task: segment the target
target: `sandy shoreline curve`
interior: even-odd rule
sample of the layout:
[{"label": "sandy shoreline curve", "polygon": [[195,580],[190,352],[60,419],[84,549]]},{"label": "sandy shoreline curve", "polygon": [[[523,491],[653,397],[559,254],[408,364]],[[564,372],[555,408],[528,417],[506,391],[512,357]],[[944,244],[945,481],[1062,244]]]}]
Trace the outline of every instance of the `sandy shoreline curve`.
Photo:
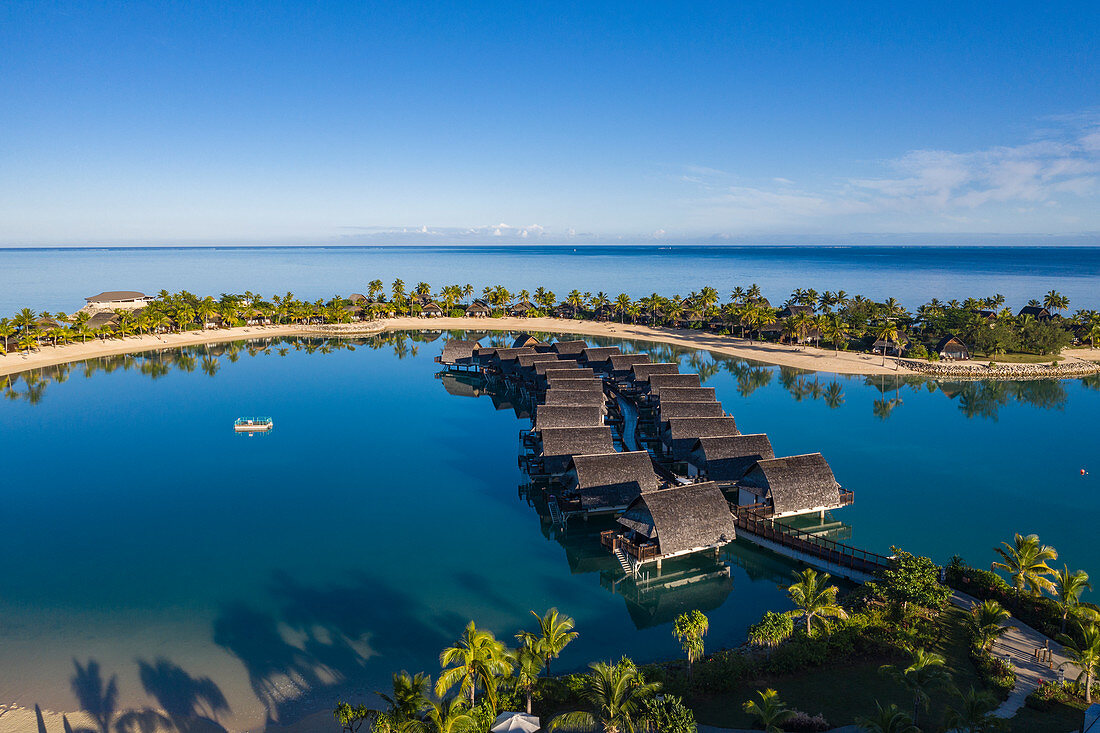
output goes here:
[{"label": "sandy shoreline curve", "polygon": [[[392,331],[428,331],[443,330],[532,332],[559,333],[640,340],[708,351],[723,355],[812,371],[842,375],[917,375],[917,371],[898,365],[890,356],[883,367],[881,357],[859,352],[835,352],[831,349],[755,341],[705,332],[614,323],[542,317],[538,318],[439,318],[397,317],[371,322],[317,326],[291,325],[251,326],[138,336],[43,347],[29,354],[15,353],[0,356],[0,376],[97,357],[169,349],[184,346],[285,336],[360,336]],[[1096,368],[1100,358],[1100,350],[1068,349],[1062,352],[1062,364]],[[986,378],[1013,378],[989,373]]]}]

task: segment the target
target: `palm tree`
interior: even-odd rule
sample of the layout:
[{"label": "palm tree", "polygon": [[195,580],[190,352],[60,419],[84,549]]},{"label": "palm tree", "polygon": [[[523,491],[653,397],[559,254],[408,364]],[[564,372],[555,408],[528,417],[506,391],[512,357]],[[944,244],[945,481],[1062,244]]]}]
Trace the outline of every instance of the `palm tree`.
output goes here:
[{"label": "palm tree", "polygon": [[1091,690],[1093,680],[1100,669],[1100,628],[1094,623],[1078,624],[1080,629],[1079,638],[1074,638],[1064,634],[1060,635],[1058,640],[1063,644],[1064,650],[1072,661],[1082,672],[1077,679],[1078,684],[1083,682],[1085,689],[1085,700],[1087,704],[1092,704]]},{"label": "palm tree", "polygon": [[1005,623],[1012,615],[996,600],[989,599],[979,603],[975,602],[971,608],[967,624],[982,650],[988,651],[995,641],[1008,630]]},{"label": "palm tree", "polygon": [[631,660],[625,659],[616,665],[600,662],[590,664],[591,672],[584,677],[579,695],[580,699],[589,706],[590,710],[570,712],[555,716],[546,727],[551,733],[562,727],[581,730],[593,730],[600,728],[606,733],[637,733],[645,722],[643,710],[644,702],[655,694],[660,688],[659,683],[647,683]]},{"label": "palm tree", "polygon": [[919,723],[919,711],[922,706],[927,710],[930,700],[930,692],[933,688],[950,686],[950,674],[945,665],[945,660],[941,655],[918,648],[914,653],[912,661],[906,668],[900,668],[894,665],[885,665],[880,668],[880,672],[892,676],[911,692],[914,699],[914,707],[913,724]]},{"label": "palm tree", "polygon": [[922,733],[911,718],[894,704],[884,708],[876,701],[877,713],[872,716],[857,716],[855,722],[860,729],[869,733]]},{"label": "palm tree", "polygon": [[529,716],[532,712],[532,695],[538,683],[539,676],[545,663],[540,650],[529,643],[525,643],[513,653],[514,675],[512,679],[516,689],[524,691],[526,701],[526,711]]},{"label": "palm tree", "polygon": [[625,323],[625,317],[633,302],[629,295],[621,292],[617,297],[614,304],[615,310],[619,313],[621,323]]},{"label": "palm tree", "polygon": [[1057,552],[1054,548],[1040,544],[1038,536],[1034,534],[1024,536],[1016,532],[1013,545],[1002,541],[1003,548],[993,548],[1002,560],[992,564],[992,568],[1004,570],[1011,578],[1018,597],[1025,587],[1034,596],[1039,596],[1045,591],[1054,591],[1054,584],[1045,577],[1054,573],[1046,562],[1058,559]]},{"label": "palm tree", "polygon": [[1069,571],[1068,566],[1064,565],[1064,569],[1055,573],[1054,590],[1055,600],[1063,611],[1060,633],[1065,633],[1066,626],[1069,615],[1080,605],[1080,597],[1085,590],[1091,590],[1088,573],[1083,570]]},{"label": "palm tree", "polygon": [[477,729],[477,723],[473,716],[467,710],[465,701],[461,696],[449,700],[435,701],[428,701],[424,718],[409,721],[399,728],[400,733],[468,733]]},{"label": "palm tree", "polygon": [[539,629],[537,634],[524,631],[517,635],[517,639],[537,650],[543,655],[547,676],[550,676],[551,662],[559,656],[566,646],[578,637],[578,632],[574,631],[575,623],[574,619],[559,612],[557,608],[550,608],[542,617],[532,610],[531,614],[538,620]]},{"label": "palm tree", "polygon": [[1070,303],[1069,298],[1054,290],[1050,290],[1043,298],[1043,307],[1052,312],[1056,312],[1064,309],[1068,309]]},{"label": "palm tree", "polygon": [[490,631],[477,629],[474,622],[470,621],[461,637],[454,645],[443,650],[440,656],[440,664],[443,668],[436,685],[436,695],[442,698],[455,684],[460,684],[460,693],[468,697],[471,708],[475,703],[475,696],[478,685],[486,686],[492,685],[495,678],[509,674],[513,670],[505,647]]},{"label": "palm tree", "polygon": [[892,344],[896,344],[899,338],[897,326],[893,321],[885,321],[882,325],[878,326],[875,333],[877,339],[884,342],[882,349],[882,366],[885,366],[885,361],[887,348]]},{"label": "palm tree", "polygon": [[821,620],[832,617],[846,619],[848,613],[836,602],[838,587],[827,585],[831,576],[827,573],[819,575],[813,568],[807,568],[800,573],[795,573],[796,582],[787,588],[788,594],[805,619],[805,628],[807,635],[811,633],[815,620]]},{"label": "palm tree", "polygon": [[779,698],[776,690],[770,688],[759,692],[760,701],[750,700],[743,703],[743,710],[757,719],[766,733],[783,733],[783,724],[794,718],[797,712],[786,707]]},{"label": "palm tree", "polygon": [[705,652],[704,639],[709,629],[709,620],[700,610],[694,609],[692,611],[682,613],[675,619],[672,632],[673,636],[681,643],[682,648],[687,655],[689,679],[692,675],[692,664],[697,660],[703,657]]},{"label": "palm tree", "polygon": [[827,339],[834,344],[835,353],[839,354],[839,346],[842,341],[847,341],[850,335],[848,324],[840,314],[830,312],[825,315],[819,323],[819,328],[821,331],[823,338]]},{"label": "palm tree", "polygon": [[381,692],[375,692],[388,706],[387,714],[391,722],[401,726],[410,721],[417,720],[428,707],[430,703],[428,696],[431,685],[430,677],[422,672],[411,675],[406,671],[392,674],[392,696]]},{"label": "palm tree", "polygon": [[990,692],[983,690],[976,690],[972,685],[967,692],[959,691],[960,703],[957,707],[949,707],[945,714],[944,726],[947,730],[970,733],[990,733],[994,731],[1003,730],[1007,722],[992,713],[998,706],[998,701]]}]

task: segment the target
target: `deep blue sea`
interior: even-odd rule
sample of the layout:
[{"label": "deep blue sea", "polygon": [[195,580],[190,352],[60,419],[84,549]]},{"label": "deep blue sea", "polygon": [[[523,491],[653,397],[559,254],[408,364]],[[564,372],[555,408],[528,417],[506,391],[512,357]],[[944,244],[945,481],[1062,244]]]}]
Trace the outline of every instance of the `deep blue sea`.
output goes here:
[{"label": "deep blue sea", "polygon": [[267,248],[158,248],[0,249],[0,315],[22,308],[70,313],[82,305],[84,297],[106,290],[173,291],[184,289],[201,295],[250,290],[268,296],[289,291],[309,300],[366,291],[367,282],[378,277],[388,285],[396,277],[411,285],[423,280],[437,288],[446,284],[503,285],[511,290],[549,288],[561,297],[570,290],[610,293],[684,295],[710,284],[726,298],[733,287],[758,283],[771,301],[781,304],[795,288],[841,291],[881,300],[892,296],[911,309],[934,297],[944,300],[1003,294],[1014,309],[1054,288],[1071,298],[1071,308],[1100,308],[1100,247],[981,247],[631,246],[427,246],[421,247]]}]

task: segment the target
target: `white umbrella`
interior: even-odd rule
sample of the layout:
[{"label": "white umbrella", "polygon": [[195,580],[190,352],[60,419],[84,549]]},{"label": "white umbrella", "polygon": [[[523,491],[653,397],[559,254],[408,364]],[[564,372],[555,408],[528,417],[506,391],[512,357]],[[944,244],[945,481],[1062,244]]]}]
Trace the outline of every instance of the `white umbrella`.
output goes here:
[{"label": "white umbrella", "polygon": [[540,722],[538,717],[518,712],[504,712],[497,716],[490,729],[491,733],[535,733],[540,730]]}]

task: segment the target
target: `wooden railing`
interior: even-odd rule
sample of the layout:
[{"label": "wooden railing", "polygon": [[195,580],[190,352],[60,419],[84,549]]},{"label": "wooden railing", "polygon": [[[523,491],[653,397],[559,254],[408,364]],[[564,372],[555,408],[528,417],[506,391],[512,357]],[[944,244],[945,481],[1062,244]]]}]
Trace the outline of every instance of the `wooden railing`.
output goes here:
[{"label": "wooden railing", "polygon": [[750,511],[744,511],[745,507],[735,515],[737,529],[763,539],[769,540],[839,566],[868,573],[872,573],[890,567],[893,561],[888,557],[870,552],[821,537],[812,533],[782,524],[762,514]]},{"label": "wooden railing", "polygon": [[660,553],[658,545],[649,543],[635,543],[616,530],[605,530],[600,533],[601,544],[613,551],[621,549],[640,562],[656,558]]},{"label": "wooden railing", "polygon": [[840,502],[841,506],[846,506],[850,505],[854,503],[854,492],[844,489],[840,489]]}]

